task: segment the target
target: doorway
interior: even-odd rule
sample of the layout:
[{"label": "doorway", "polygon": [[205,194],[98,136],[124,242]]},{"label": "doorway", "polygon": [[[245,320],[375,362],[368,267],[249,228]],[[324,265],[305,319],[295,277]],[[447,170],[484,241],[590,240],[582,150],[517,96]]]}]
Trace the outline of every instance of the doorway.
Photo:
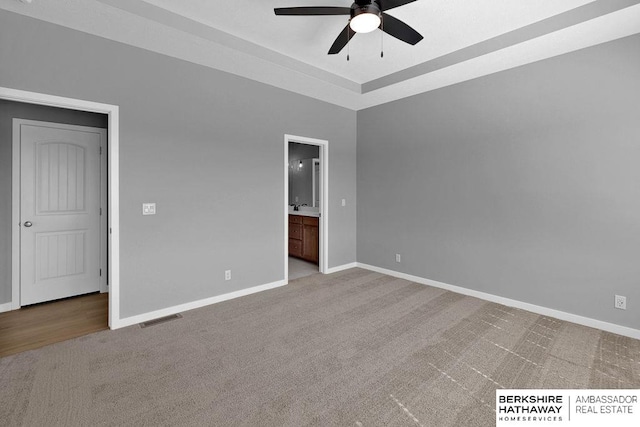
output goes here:
[{"label": "doorway", "polygon": [[[118,106],[31,92],[0,87],[0,100],[38,107],[56,107],[61,109],[100,114],[106,117],[107,129],[105,167],[107,190],[100,196],[108,201],[102,204],[108,208],[103,208],[103,220],[105,225],[100,227],[107,231],[106,244],[102,246],[105,250],[101,256],[101,260],[109,259],[105,266],[103,262],[102,275],[105,279],[109,278],[108,309],[108,326],[113,329],[125,326],[119,318],[119,171],[119,111]],[[22,223],[20,216],[20,192],[15,186],[11,186],[11,219],[10,224],[11,236],[10,265],[11,277],[10,302],[0,303],[0,311],[16,310],[21,307],[20,288],[21,265],[20,258],[20,227]],[[11,182],[19,182],[21,177],[18,169],[12,167]],[[19,152],[12,151],[12,164],[19,163],[20,159]]]},{"label": "doorway", "polygon": [[[308,269],[310,274],[312,267],[321,273],[325,273],[328,268],[328,184],[329,180],[328,165],[328,141],[291,135],[284,135],[284,161],[285,169],[284,178],[285,198],[284,227],[285,231],[284,242],[284,270],[285,282],[288,283],[290,277],[290,250],[294,252],[300,259],[291,258],[296,263],[292,267],[298,270],[295,274],[291,274],[292,278],[299,277]],[[301,171],[308,168],[308,191],[303,191],[296,194],[292,194],[289,181],[292,168]],[[294,162],[290,156],[289,148],[290,144],[300,144],[312,149],[315,155],[310,155],[308,159],[296,158]],[[306,248],[310,248],[317,243],[317,267],[309,263],[298,265],[305,262],[304,256],[300,256]],[[290,235],[290,231],[294,233],[299,229],[300,237]],[[315,261],[314,254],[307,261]],[[318,174],[313,173],[317,166]],[[290,217],[293,222],[290,227]]]}]

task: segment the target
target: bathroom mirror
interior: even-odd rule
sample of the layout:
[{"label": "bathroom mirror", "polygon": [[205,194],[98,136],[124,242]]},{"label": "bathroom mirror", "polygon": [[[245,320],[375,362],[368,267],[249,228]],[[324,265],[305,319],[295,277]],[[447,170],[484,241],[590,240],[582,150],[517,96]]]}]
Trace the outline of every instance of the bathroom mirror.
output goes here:
[{"label": "bathroom mirror", "polygon": [[319,181],[318,177],[319,171],[319,147],[311,145],[294,143],[289,143],[289,205],[319,207]]}]

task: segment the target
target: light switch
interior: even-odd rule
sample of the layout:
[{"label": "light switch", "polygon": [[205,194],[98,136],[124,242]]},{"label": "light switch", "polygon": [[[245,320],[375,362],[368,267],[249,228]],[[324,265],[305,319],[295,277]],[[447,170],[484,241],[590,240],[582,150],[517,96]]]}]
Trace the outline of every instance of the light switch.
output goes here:
[{"label": "light switch", "polygon": [[343,207],[346,206],[346,199],[342,199],[341,204]]},{"label": "light switch", "polygon": [[154,203],[143,203],[142,206],[142,211],[143,215],[155,215],[156,213],[156,204]]}]

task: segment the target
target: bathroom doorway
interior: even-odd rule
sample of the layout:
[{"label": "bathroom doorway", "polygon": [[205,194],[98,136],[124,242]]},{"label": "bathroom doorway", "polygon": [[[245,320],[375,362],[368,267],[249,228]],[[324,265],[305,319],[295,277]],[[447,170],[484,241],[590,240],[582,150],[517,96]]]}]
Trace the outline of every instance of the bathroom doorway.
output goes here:
[{"label": "bathroom doorway", "polygon": [[328,254],[327,236],[328,226],[327,198],[328,190],[328,141],[285,135],[285,281],[292,280],[320,272],[325,273]]}]

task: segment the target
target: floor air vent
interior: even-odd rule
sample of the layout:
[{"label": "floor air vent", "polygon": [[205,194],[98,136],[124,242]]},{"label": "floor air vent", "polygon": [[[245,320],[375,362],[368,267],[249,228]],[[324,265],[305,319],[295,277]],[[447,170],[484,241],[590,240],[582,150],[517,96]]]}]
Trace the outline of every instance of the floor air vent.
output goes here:
[{"label": "floor air vent", "polygon": [[147,322],[143,322],[139,324],[141,328],[144,328],[152,326],[170,321],[181,318],[183,317],[179,314],[175,314],[173,315],[167,316],[148,321]]}]

